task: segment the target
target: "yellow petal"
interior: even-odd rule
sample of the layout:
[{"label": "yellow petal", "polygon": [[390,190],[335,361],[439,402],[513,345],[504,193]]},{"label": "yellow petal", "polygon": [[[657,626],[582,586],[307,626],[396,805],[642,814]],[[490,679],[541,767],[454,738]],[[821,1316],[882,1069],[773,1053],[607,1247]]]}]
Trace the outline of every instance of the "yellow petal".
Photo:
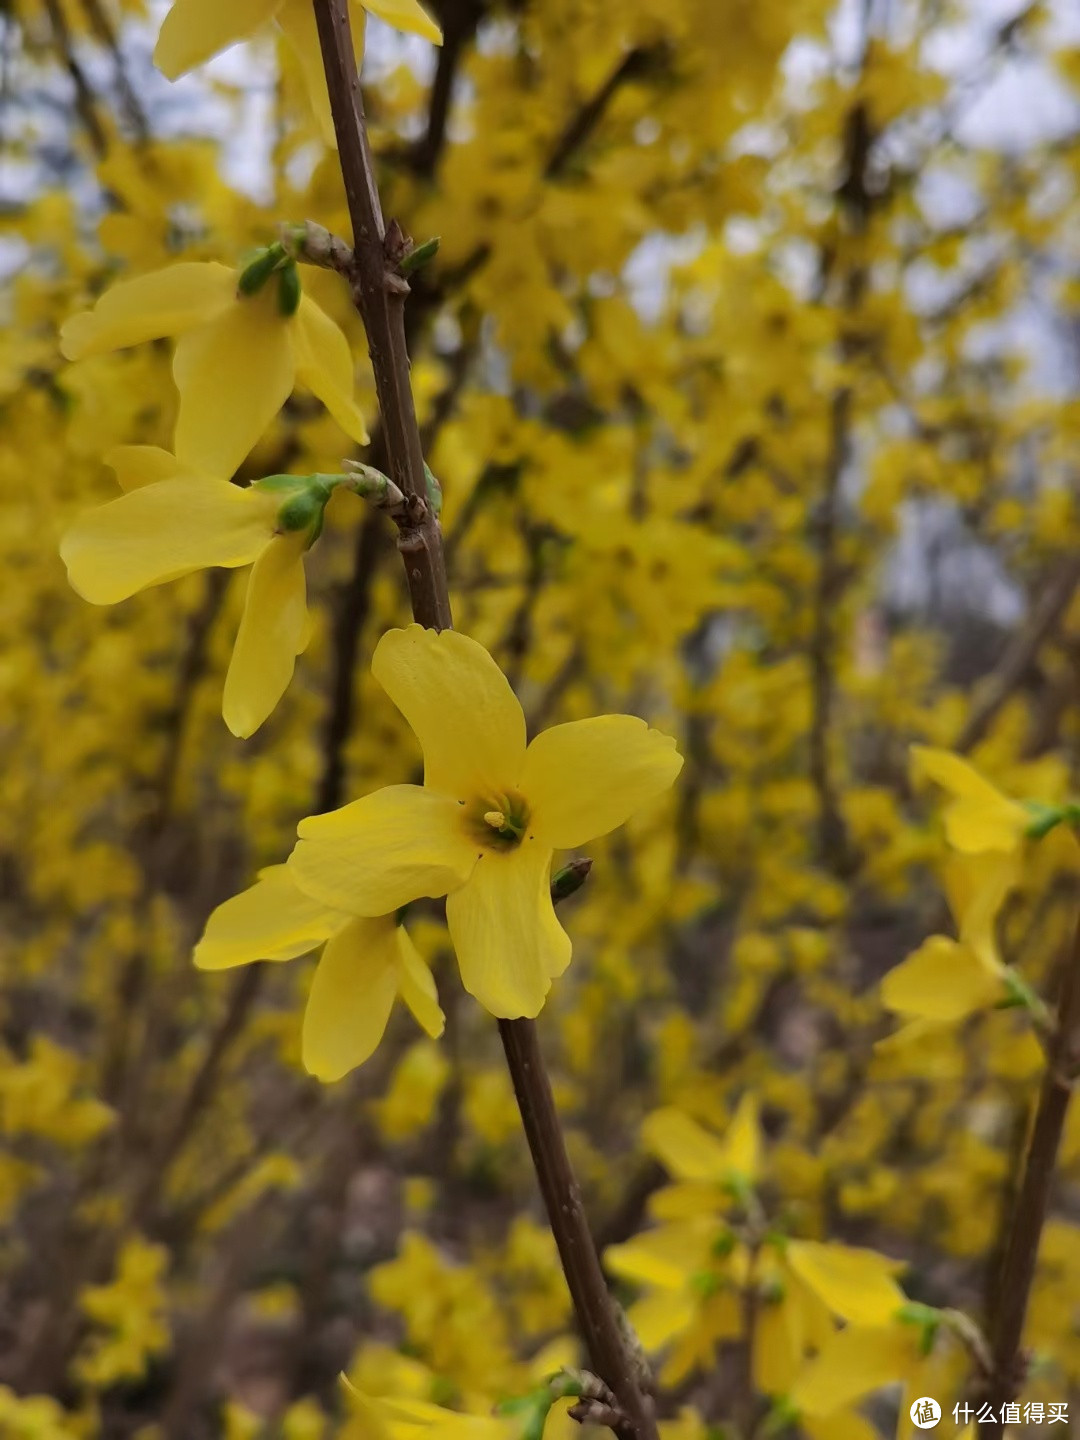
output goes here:
[{"label": "yellow petal", "polygon": [[[321,49],[312,5],[306,0],[282,0],[277,13],[277,21],[297,59],[312,110],[324,141],[330,148],[336,148],[336,138],[322,60]],[[361,69],[364,41],[364,14],[363,10],[351,16],[353,47],[357,70]]]},{"label": "yellow petal", "polygon": [[613,1275],[637,1284],[669,1290],[681,1289],[709,1263],[713,1246],[721,1231],[710,1219],[700,1217],[689,1222],[661,1225],[645,1230],[626,1242],[608,1246],[604,1252],[604,1265]]},{"label": "yellow petal", "polygon": [[836,1244],[791,1240],[785,1250],[786,1262],[803,1283],[839,1318],[851,1324],[870,1327],[886,1325],[906,1302],[906,1297],[893,1278],[898,1264],[872,1250]]},{"label": "yellow petal", "polygon": [[789,1396],[793,1404],[803,1414],[825,1417],[846,1409],[864,1396],[884,1386],[903,1381],[917,1360],[916,1347],[920,1337],[915,1327],[899,1324],[884,1328],[848,1327],[836,1333],[804,1370]]},{"label": "yellow petal", "polygon": [[423,748],[426,785],[461,800],[497,796],[517,785],[525,754],[525,722],[521,707],[507,680],[486,650],[471,638],[453,631],[437,632],[415,625],[386,632],[378,643],[372,659],[372,672],[407,720]]},{"label": "yellow petal", "polygon": [[157,481],[168,479],[187,473],[173,454],[158,447],[146,445],[120,445],[108,450],[103,457],[104,461],[114,472],[117,482],[122,490],[126,492]]},{"label": "yellow petal", "polygon": [[297,657],[311,632],[307,623],[306,586],[303,558],[306,537],[301,533],[288,533],[275,537],[256,559],[249,577],[243,613],[225,681],[222,712],[229,730],[240,739],[252,735],[272,712],[291,681]]},{"label": "yellow petal", "polygon": [[305,1011],[302,1032],[302,1059],[308,1072],[326,1082],[336,1081],[371,1056],[382,1038],[398,989],[398,942],[394,915],[373,918],[352,918],[325,946],[314,976]]},{"label": "yellow petal", "polygon": [[[365,445],[370,440],[363,417],[354,400],[354,362],[348,342],[340,327],[306,296],[302,296],[293,324],[292,333],[297,377],[324,405],[343,430],[358,444]],[[300,5],[307,16],[313,13],[306,1]]]},{"label": "yellow petal", "polygon": [[177,335],[208,322],[230,306],[236,290],[236,272],[216,262],[183,262],[113,285],[100,296],[92,309],[70,317],[60,328],[60,347],[66,359],[77,360],[166,336]]},{"label": "yellow petal", "polygon": [[200,65],[230,46],[253,35],[272,18],[277,7],[277,0],[175,0],[162,25],[154,51],[154,63],[170,81]]},{"label": "yellow petal", "polygon": [[211,474],[231,476],[264,433],[292,391],[295,375],[292,346],[288,324],[276,309],[276,287],[270,285],[258,296],[239,298],[210,323],[183,336],[177,344],[172,368],[180,399],[175,438],[176,455],[180,461]]},{"label": "yellow petal", "polygon": [[652,1112],[642,1124],[641,1135],[643,1145],[678,1179],[689,1181],[724,1181],[731,1172],[731,1159],[728,1149],[722,1141],[707,1131],[695,1120],[684,1112],[671,1106]]},{"label": "yellow petal", "polygon": [[881,983],[881,998],[887,1008],[900,1014],[945,1024],[952,1023],[992,1004],[1006,994],[1000,971],[988,968],[973,949],[942,936],[931,936],[914,952],[884,977]]},{"label": "yellow petal", "polygon": [[533,1017],[539,1013],[553,978],[564,971],[571,957],[571,941],[557,920],[550,896],[551,849],[527,839],[514,849],[504,852],[486,851],[477,861],[469,880],[447,897],[447,919],[465,989],[493,1014],[502,1018]]},{"label": "yellow petal", "polygon": [[419,953],[403,926],[399,926],[397,933],[399,957],[399,989],[402,998],[418,1023],[431,1038],[439,1038],[445,1027],[445,1016],[438,1002],[437,990],[432,972]]},{"label": "yellow petal", "polygon": [[278,502],[260,492],[241,489],[221,480],[181,477],[141,487],[83,515],[66,533],[59,547],[73,588],[93,604],[113,604],[143,589],[210,566],[235,567],[251,563],[271,540]]},{"label": "yellow petal", "polygon": [[1019,853],[990,852],[978,855],[952,855],[945,867],[944,880],[951,910],[958,923],[961,940],[975,950],[990,969],[1001,969],[996,940],[996,918],[1005,898],[1019,884],[1021,861]]},{"label": "yellow petal", "polygon": [[688,1290],[675,1291],[660,1291],[635,1301],[627,1310],[627,1318],[646,1352],[657,1352],[696,1323],[698,1305],[693,1293]]},{"label": "yellow petal", "polygon": [[649,728],[644,721],[628,715],[607,715],[555,726],[536,737],[529,745],[521,778],[521,789],[531,809],[530,831],[553,848],[574,848],[606,834],[624,823],[632,814],[665,792],[673,783],[683,764],[672,738]]},{"label": "yellow petal", "polygon": [[438,46],[442,44],[442,33],[439,27],[416,0],[363,0],[364,8],[397,29],[422,36]]},{"label": "yellow petal", "polygon": [[946,751],[914,745],[911,750],[913,776],[928,778],[944,788],[954,798],[944,811],[946,838],[956,849],[972,854],[990,850],[1011,851],[1017,848],[1031,823],[1031,816],[1023,805],[1008,798],[982,777],[968,762]]},{"label": "yellow petal", "polygon": [[354,914],[382,915],[418,898],[441,896],[468,877],[476,861],[477,850],[463,835],[457,803],[419,786],[399,785],[384,788],[329,814],[309,817],[298,826],[299,841],[287,863],[297,884],[313,897]]},{"label": "yellow petal", "polygon": [[266,868],[260,874],[257,883],[217,907],[208,919],[204,933],[194,952],[194,962],[201,970],[219,970],[259,960],[286,960],[307,953],[344,925],[349,917],[313,901],[295,887],[284,864]]},{"label": "yellow petal", "polygon": [[776,1303],[760,1303],[757,1312],[752,1350],[753,1377],[757,1389],[763,1394],[775,1396],[786,1394],[793,1384],[803,1359],[800,1331],[795,1304],[786,1297]]}]

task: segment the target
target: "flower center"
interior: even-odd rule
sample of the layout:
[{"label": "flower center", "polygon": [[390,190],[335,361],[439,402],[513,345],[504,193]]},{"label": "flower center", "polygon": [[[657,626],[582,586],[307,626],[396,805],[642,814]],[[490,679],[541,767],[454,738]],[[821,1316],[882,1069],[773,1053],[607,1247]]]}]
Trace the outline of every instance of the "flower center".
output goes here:
[{"label": "flower center", "polygon": [[529,819],[528,810],[521,795],[507,794],[479,799],[467,808],[468,826],[471,834],[481,845],[489,849],[505,850],[517,846],[524,838]]}]

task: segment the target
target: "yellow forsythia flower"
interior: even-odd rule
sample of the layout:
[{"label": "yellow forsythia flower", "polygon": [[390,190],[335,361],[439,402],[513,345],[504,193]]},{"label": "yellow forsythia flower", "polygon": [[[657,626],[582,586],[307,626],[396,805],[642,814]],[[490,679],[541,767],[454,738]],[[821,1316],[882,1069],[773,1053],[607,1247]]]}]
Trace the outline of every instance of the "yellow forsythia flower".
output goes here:
[{"label": "yellow forsythia flower", "polygon": [[556,918],[549,890],[553,851],[578,847],[611,831],[670,787],[683,765],[674,742],[631,715],[610,715],[554,726],[526,745],[524,712],[506,679],[484,647],[462,634],[414,626],[385,633],[375,651],[371,670],[418,735],[425,757],[425,785],[390,785],[332,813],[303,820],[288,866],[296,885],[314,900],[357,916],[379,916],[421,897],[447,896],[447,920],[465,988],[497,1017],[536,1016],[552,982],[569,964],[572,944]]},{"label": "yellow forsythia flower", "polygon": [[285,864],[261,870],[256,885],[220,905],[210,917],[194,955],[196,966],[208,970],[226,969],[258,960],[288,960],[324,945],[305,1009],[302,1034],[302,1058],[306,1069],[323,1081],[337,1080],[368,1058],[381,1040],[395,1000],[400,995],[424,1030],[434,1038],[442,1033],[444,1021],[429,968],[393,914],[360,918],[312,900],[293,884]]},{"label": "yellow forsythia flower", "polygon": [[[67,359],[77,360],[168,336],[178,336],[172,368],[180,400],[174,447],[178,458],[186,467],[229,478],[266,431],[298,381],[319,398],[348,436],[360,444],[368,443],[364,421],[354,401],[354,364],[346,336],[312,299],[302,294],[293,313],[284,313],[276,284],[266,283],[252,295],[240,292],[238,271],[216,262],[185,261],[110,286],[90,310],[70,317],[60,329],[61,350]],[[233,7],[214,0],[213,10],[232,14]]]},{"label": "yellow forsythia flower", "polygon": [[[990,852],[979,855],[954,856],[945,869],[945,885],[951,909],[958,923],[959,940],[934,934],[882,979],[880,994],[887,1008],[918,1021],[949,1025],[1008,997],[1009,973],[998,955],[995,927],[996,917],[1007,894],[1019,880],[1015,856]],[[919,1025],[916,1033],[922,1033],[926,1025]]]},{"label": "yellow forsythia flower", "polygon": [[116,1278],[108,1284],[85,1288],[80,1295],[80,1307],[99,1329],[76,1360],[75,1369],[80,1379],[92,1386],[106,1388],[120,1380],[142,1378],[152,1357],[164,1351],[171,1335],[165,1318],[167,1297],[163,1281],[169,1257],[165,1247],[151,1244],[136,1236],[126,1242],[120,1255]]},{"label": "yellow forsythia flower", "polygon": [[914,745],[911,750],[913,777],[930,779],[946,790],[950,797],[943,816],[947,841],[956,849],[971,854],[993,851],[1011,852],[1017,849],[1032,826],[1035,817],[1026,806],[1005,796],[981,776],[968,762],[947,751]]},{"label": "yellow forsythia flower", "polygon": [[[155,64],[172,81],[237,42],[252,37],[275,21],[295,52],[313,108],[327,142],[333,143],[333,129],[316,25],[311,0],[182,0],[175,0],[161,27],[154,53]],[[441,30],[416,0],[364,0],[353,17],[354,47],[358,66],[363,52],[364,11],[369,11],[400,30],[416,33],[438,45],[442,43]]]},{"label": "yellow forsythia flower", "polygon": [[105,606],[126,599],[139,591],[210,566],[233,568],[252,565],[243,614],[224,686],[223,715],[230,730],[239,737],[249,737],[271,713],[292,679],[296,656],[305,648],[309,635],[303,555],[314,540],[321,522],[320,493],[312,495],[307,477],[276,476],[244,488],[189,468],[167,453],[151,447],[120,447],[111,457],[127,493],[83,515],[64,535],[60,549],[72,587],[89,602]]}]

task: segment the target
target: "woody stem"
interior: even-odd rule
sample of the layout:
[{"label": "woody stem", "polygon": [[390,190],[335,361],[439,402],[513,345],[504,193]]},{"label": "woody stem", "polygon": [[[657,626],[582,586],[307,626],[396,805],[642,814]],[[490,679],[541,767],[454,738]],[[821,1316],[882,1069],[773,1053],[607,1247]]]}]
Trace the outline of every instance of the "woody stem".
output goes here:
[{"label": "woody stem", "polygon": [[1064,962],[1057,1017],[1016,1199],[1009,1221],[1000,1269],[996,1280],[989,1330],[992,1363],[986,1393],[995,1417],[979,1424],[979,1440],[998,1440],[1003,1435],[1002,1406],[1018,1396],[1024,1380],[1026,1365],[1021,1346],[1025,1319],[1035,1275],[1038,1250],[1048,1209],[1056,1163],[1080,1055],[1080,918]]},{"label": "woody stem", "polygon": [[[367,135],[346,0],[313,0],[343,179],[353,230],[352,292],[366,332],[383,424],[389,475],[405,497],[410,514],[397,524],[414,619],[428,628],[445,629],[452,625],[441,531],[428,502],[423,452],[410,384],[403,305],[409,292],[390,251]],[[636,1376],[633,1359],[604,1279],[586,1218],[532,1020],[499,1020],[501,1036],[538,1179],[592,1369],[615,1393],[623,1419],[618,1428],[619,1440],[657,1440],[656,1425]]]}]

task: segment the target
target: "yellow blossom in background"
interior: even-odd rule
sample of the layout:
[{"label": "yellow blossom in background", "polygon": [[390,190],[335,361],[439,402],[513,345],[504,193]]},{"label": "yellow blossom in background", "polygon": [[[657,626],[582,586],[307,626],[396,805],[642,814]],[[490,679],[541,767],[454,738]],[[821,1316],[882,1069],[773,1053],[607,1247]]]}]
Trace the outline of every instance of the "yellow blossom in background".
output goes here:
[{"label": "yellow blossom in background", "polygon": [[[890,1010],[915,1021],[950,1025],[977,1011],[1010,998],[1010,972],[1000,959],[997,948],[996,921],[1003,902],[1019,880],[1019,869],[1012,854],[990,851],[975,855],[950,856],[945,868],[945,889],[960,933],[957,940],[934,934],[883,979],[881,986],[882,1001]],[[917,1033],[924,1033],[925,1024],[919,1024]]]},{"label": "yellow blossom in background", "polygon": [[981,776],[971,764],[948,751],[913,745],[911,752],[912,773],[915,778],[929,780],[944,788],[950,797],[944,811],[945,832],[949,843],[962,852],[974,854],[990,851],[1010,853],[1018,848],[1032,827],[1035,817],[1027,807],[1005,796]]},{"label": "yellow blossom in background", "polygon": [[523,709],[497,665],[479,643],[454,631],[435,632],[415,625],[386,633],[375,649],[371,670],[419,737],[425,760],[424,786],[389,786],[332,813],[303,820],[288,865],[295,884],[313,899],[361,917],[423,897],[447,895],[447,920],[465,988],[496,1016],[534,1016],[540,1011],[552,980],[570,963],[571,943],[555,916],[549,889],[553,851],[576,848],[613,830],[671,786],[683,764],[673,741],[631,715],[603,716],[552,727],[527,745]]},{"label": "yellow blossom in background", "polygon": [[[344,333],[307,294],[287,295],[282,277],[271,274],[252,295],[238,290],[239,272],[216,262],[185,261],[109,286],[90,310],[70,317],[61,328],[61,347],[66,359],[78,360],[170,336],[177,336],[172,369],[180,401],[173,448],[183,467],[231,478],[299,383],[320,399],[346,434],[358,444],[367,444],[367,431],[354,399],[354,362]],[[215,3],[208,8],[219,14],[229,13],[227,7]]]},{"label": "yellow blossom in background", "polygon": [[86,1289],[81,1296],[81,1308],[96,1328],[76,1361],[78,1375],[89,1386],[104,1389],[121,1380],[137,1380],[145,1374],[151,1359],[167,1347],[171,1335],[166,1318],[166,1292],[163,1284],[169,1255],[163,1246],[149,1244],[138,1236],[128,1239],[120,1253],[115,1280],[107,1284]]},{"label": "yellow blossom in background", "polygon": [[194,954],[195,965],[204,970],[221,970],[261,960],[288,960],[323,946],[305,1008],[302,1035],[302,1059],[309,1072],[325,1082],[338,1080],[369,1057],[380,1043],[396,998],[401,997],[422,1027],[431,1037],[441,1035],[444,1022],[431,972],[395,916],[357,917],[318,904],[296,888],[284,864],[262,870],[255,885],[221,904],[210,917]]}]

